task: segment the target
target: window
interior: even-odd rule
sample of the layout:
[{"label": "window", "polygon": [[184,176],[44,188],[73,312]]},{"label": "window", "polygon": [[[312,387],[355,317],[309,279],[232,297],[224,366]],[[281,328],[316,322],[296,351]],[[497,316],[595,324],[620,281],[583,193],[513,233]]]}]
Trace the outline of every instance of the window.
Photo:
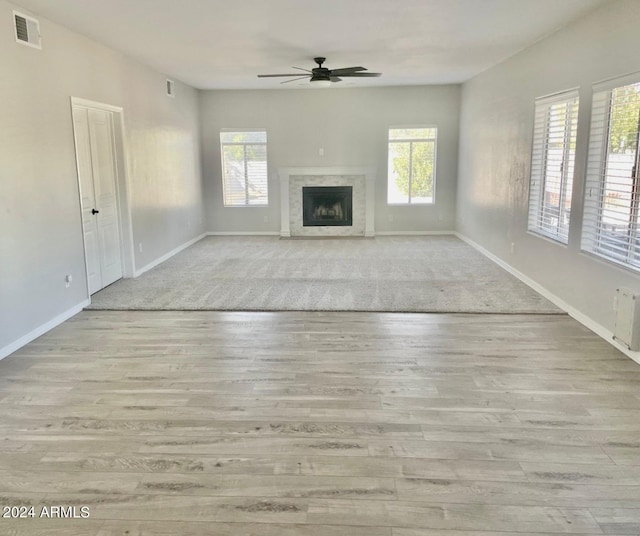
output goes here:
[{"label": "window", "polygon": [[268,205],[267,140],[266,130],[256,130],[246,131],[223,129],[220,134],[222,169],[224,206],[245,206]]},{"label": "window", "polygon": [[537,99],[535,105],[534,128],[531,170],[529,210],[529,230],[566,244],[568,240],[571,206],[572,185],[574,170],[579,97],[577,90],[545,98]]},{"label": "window", "polygon": [[594,86],[591,129],[585,196],[582,249],[637,270],[640,269],[640,236],[638,231],[640,195],[638,179],[638,139],[640,116],[640,74],[633,77]]},{"label": "window", "polygon": [[427,204],[434,203],[437,127],[421,127],[419,128],[390,128],[388,146],[388,204]]}]

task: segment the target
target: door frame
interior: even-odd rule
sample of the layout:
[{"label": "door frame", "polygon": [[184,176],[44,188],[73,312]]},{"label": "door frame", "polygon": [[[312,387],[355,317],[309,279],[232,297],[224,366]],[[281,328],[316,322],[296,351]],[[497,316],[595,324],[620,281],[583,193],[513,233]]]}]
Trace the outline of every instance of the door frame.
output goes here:
[{"label": "door frame", "polygon": [[84,225],[82,217],[82,188],[80,180],[80,174],[77,147],[77,138],[75,128],[75,106],[79,107],[104,111],[111,113],[113,142],[116,174],[116,194],[118,211],[120,243],[123,278],[133,278],[135,271],[134,249],[129,180],[127,169],[126,147],[124,129],[124,112],[122,107],[115,106],[72,96],[70,99],[72,127],[73,132],[76,166],[76,173],[78,184],[78,209],[80,213],[81,228],[83,243],[87,297],[91,301],[88,272],[87,249],[84,237]]}]

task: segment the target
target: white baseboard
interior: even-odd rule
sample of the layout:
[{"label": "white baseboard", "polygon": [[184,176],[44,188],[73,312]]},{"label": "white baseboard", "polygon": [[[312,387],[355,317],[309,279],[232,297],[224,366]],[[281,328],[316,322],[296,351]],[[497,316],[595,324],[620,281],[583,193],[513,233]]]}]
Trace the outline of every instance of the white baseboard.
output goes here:
[{"label": "white baseboard", "polygon": [[0,349],[0,359],[3,359],[19,349],[77,314],[83,310],[83,308],[89,305],[90,301],[87,299],[55,317],[46,323],[39,326],[30,332],[4,347]]},{"label": "white baseboard", "polygon": [[135,271],[133,276],[134,278],[139,276],[162,263],[178,253],[183,250],[197,242],[206,236],[204,233],[196,237],[181,245],[162,256],[140,269]]},{"label": "white baseboard", "polygon": [[[448,235],[456,235],[455,231],[376,231],[374,235],[370,236],[411,236]],[[276,231],[272,232],[210,232],[204,233],[208,236],[284,236],[279,232]],[[286,235],[288,238],[290,235]]]},{"label": "white baseboard", "polygon": [[274,231],[272,232],[207,232],[205,236],[280,236],[280,232]]},{"label": "white baseboard", "polygon": [[[369,237],[382,236],[415,236],[444,235],[456,235],[455,231],[383,231],[377,232]],[[288,237],[291,235],[283,235],[279,232],[206,232],[206,236],[281,236]],[[333,238],[340,238],[343,236],[336,236]],[[363,235],[354,235],[358,237]],[[333,236],[328,236],[326,237],[330,238]]]},{"label": "white baseboard", "polygon": [[640,364],[640,352],[632,351],[617,341],[613,339],[613,333],[556,295],[552,293],[544,287],[510,265],[471,239],[455,231],[455,235],[517,278],[561,309],[566,312],[577,321],[598,335],[610,344],[633,360]]},{"label": "white baseboard", "polygon": [[375,235],[378,236],[429,236],[452,235],[456,235],[455,231],[449,230],[451,231],[376,231]]}]

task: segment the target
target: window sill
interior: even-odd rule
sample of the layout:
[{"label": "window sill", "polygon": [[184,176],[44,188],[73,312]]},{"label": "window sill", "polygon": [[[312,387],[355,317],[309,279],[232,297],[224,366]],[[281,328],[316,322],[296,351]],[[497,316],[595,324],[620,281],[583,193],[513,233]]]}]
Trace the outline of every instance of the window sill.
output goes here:
[{"label": "window sill", "polygon": [[263,205],[223,205],[223,208],[267,208],[269,207],[268,203]]},{"label": "window sill", "polygon": [[562,247],[567,248],[569,242],[564,242],[553,236],[539,231],[528,229],[526,234],[542,239],[551,243]]},{"label": "window sill", "polygon": [[580,253],[585,256],[591,259],[601,263],[611,268],[615,268],[620,270],[624,273],[637,276],[640,276],[640,268],[606,256],[602,255],[598,253],[582,249],[581,248]]},{"label": "window sill", "polygon": [[436,202],[420,203],[391,203],[387,202],[387,206],[406,207],[424,207],[435,206]]}]

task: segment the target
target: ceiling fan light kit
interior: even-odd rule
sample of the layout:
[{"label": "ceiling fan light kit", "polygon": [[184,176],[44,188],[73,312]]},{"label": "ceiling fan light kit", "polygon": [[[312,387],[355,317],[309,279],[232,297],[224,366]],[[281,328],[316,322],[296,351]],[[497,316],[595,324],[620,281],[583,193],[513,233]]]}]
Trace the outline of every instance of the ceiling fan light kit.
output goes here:
[{"label": "ceiling fan light kit", "polygon": [[256,75],[260,78],[271,77],[286,77],[290,79],[280,83],[282,84],[289,83],[298,80],[309,78],[314,87],[330,87],[332,83],[340,82],[345,77],[379,77],[382,73],[368,73],[366,68],[360,66],[336,69],[329,69],[322,66],[325,61],[325,57],[317,57],[313,60],[319,65],[310,70],[297,67],[292,68],[307,72],[308,74],[301,75],[301,73],[285,74],[274,74]]},{"label": "ceiling fan light kit", "polygon": [[328,78],[323,78],[311,77],[310,82],[314,88],[326,88],[330,87],[332,83],[330,79]]}]

